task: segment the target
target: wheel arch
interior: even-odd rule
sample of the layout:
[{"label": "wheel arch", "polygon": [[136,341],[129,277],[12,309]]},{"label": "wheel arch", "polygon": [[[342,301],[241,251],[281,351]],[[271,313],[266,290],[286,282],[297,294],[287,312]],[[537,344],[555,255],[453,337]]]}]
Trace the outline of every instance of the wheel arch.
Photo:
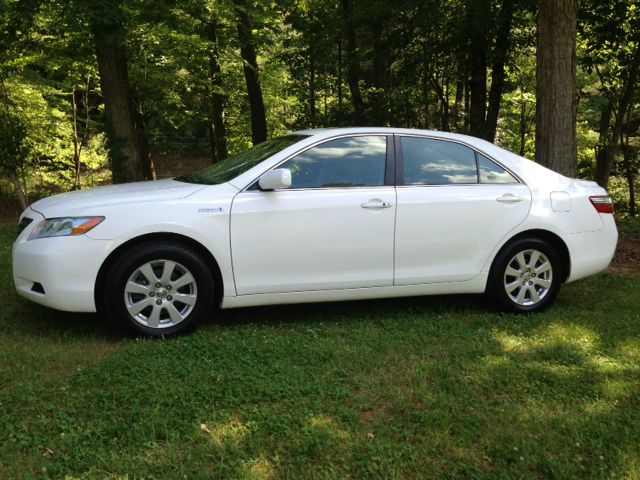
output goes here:
[{"label": "wheel arch", "polygon": [[562,279],[563,283],[567,281],[570,276],[571,270],[571,258],[569,250],[566,244],[562,238],[556,234],[548,230],[540,229],[530,229],[518,233],[506,241],[498,251],[492,260],[491,265],[492,268],[496,259],[502,251],[516,241],[525,238],[533,238],[543,240],[548,242],[557,250],[562,262]]},{"label": "wheel arch", "polygon": [[107,275],[112,266],[130,249],[138,245],[152,242],[163,241],[182,245],[191,248],[201,256],[205,261],[214,278],[214,301],[220,302],[223,295],[223,280],[220,268],[217,261],[209,249],[196,240],[181,234],[166,232],[153,232],[155,233],[144,234],[133,238],[120,245],[109,254],[100,267],[96,279],[94,287],[94,300],[96,309],[99,313],[104,312],[104,300],[101,294],[104,287]]}]

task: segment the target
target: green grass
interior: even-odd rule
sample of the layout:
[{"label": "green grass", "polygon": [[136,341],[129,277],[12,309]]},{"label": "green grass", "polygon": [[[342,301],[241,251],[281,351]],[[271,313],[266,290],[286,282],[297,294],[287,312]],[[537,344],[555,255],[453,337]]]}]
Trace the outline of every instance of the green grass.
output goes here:
[{"label": "green grass", "polygon": [[492,313],[478,297],[436,297],[247,309],[225,312],[190,336],[169,340],[122,339],[106,322],[91,315],[75,315],[51,311],[15,297],[10,281],[10,246],[15,228],[0,228],[0,478],[354,478],[639,478],[640,466],[640,276],[618,277],[605,274],[565,286],[554,307],[544,314],[521,316]]}]

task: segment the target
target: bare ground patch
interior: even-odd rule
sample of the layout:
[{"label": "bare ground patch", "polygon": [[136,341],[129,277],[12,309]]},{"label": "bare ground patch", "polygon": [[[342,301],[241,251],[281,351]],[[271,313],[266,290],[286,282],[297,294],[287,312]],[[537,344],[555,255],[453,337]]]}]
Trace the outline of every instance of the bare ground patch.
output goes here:
[{"label": "bare ground patch", "polygon": [[640,233],[624,233],[620,232],[618,243],[613,260],[606,272],[619,275],[628,275],[640,272]]}]

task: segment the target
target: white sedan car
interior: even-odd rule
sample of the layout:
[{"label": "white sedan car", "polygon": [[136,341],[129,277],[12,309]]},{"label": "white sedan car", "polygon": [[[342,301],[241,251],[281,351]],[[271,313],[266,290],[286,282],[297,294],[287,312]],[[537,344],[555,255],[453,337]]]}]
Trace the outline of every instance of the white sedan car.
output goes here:
[{"label": "white sedan car", "polygon": [[35,302],[64,311],[87,312],[103,311],[135,332],[152,336],[188,331],[208,316],[215,304],[228,308],[285,303],[329,301],[455,293],[486,293],[499,308],[517,312],[540,311],[554,300],[562,284],[599,272],[609,266],[618,239],[608,193],[593,182],[567,178],[485,141],[463,135],[396,128],[345,128],[302,131],[273,139],[197,173],[168,180],[117,185],[53,196],[34,203],[21,215],[19,235],[13,247],[13,276],[18,293]]}]

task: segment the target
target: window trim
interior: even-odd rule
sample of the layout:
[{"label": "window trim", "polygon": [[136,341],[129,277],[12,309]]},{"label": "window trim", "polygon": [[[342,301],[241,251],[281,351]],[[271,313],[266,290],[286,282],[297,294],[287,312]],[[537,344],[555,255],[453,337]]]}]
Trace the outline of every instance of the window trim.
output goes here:
[{"label": "window trim", "polygon": [[295,188],[277,189],[273,191],[305,191],[342,190],[372,188],[383,188],[394,187],[397,176],[394,166],[397,157],[394,145],[394,133],[370,132],[347,133],[321,139],[293,153],[270,168],[261,173],[259,176],[250,181],[246,187],[239,192],[256,192],[265,193],[259,187],[258,183],[261,176],[268,172],[279,168],[285,163],[310,149],[331,141],[342,138],[378,136],[386,138],[386,152],[384,181],[383,185],[368,186],[328,187],[315,187]]},{"label": "window trim", "polygon": [[[520,184],[527,185],[518,175],[491,156],[471,144],[455,139],[444,138],[436,136],[415,134],[401,134],[394,134],[395,139],[394,144],[395,144],[396,170],[396,187],[428,187],[475,186],[516,185]],[[477,183],[460,183],[438,184],[405,184],[404,177],[404,159],[401,141],[404,137],[424,139],[425,140],[434,140],[458,144],[473,150],[476,167]],[[479,153],[509,173],[516,181],[516,183],[481,183],[478,158]]]}]

